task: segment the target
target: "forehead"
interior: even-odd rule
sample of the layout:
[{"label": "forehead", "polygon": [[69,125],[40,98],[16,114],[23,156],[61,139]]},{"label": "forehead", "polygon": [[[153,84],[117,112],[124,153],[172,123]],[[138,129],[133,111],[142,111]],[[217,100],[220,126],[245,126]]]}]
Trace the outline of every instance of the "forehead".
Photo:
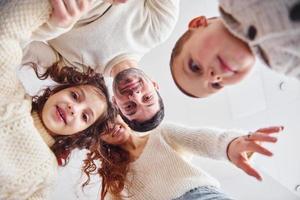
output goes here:
[{"label": "forehead", "polygon": [[79,92],[80,92],[80,94],[84,96],[84,100],[83,100],[87,107],[88,107],[98,116],[100,116],[103,112],[104,109],[106,109],[107,105],[105,98],[101,91],[95,87],[90,85],[83,85],[81,86],[73,87],[73,89]]}]

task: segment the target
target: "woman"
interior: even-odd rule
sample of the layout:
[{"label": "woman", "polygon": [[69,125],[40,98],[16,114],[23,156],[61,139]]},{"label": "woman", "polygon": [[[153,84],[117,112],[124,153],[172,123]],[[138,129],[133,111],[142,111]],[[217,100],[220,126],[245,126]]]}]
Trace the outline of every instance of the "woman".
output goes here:
[{"label": "woman", "polygon": [[[87,158],[98,158],[102,161],[100,166],[98,172],[102,179],[101,199],[106,199],[105,197],[110,196],[114,199],[124,199],[128,198],[133,200],[156,199],[182,199],[189,200],[227,199],[231,199],[220,191],[218,182],[201,169],[190,164],[185,158],[186,155],[190,154],[218,159],[227,159],[250,175],[255,177],[259,180],[261,180],[259,173],[249,165],[248,161],[247,152],[257,152],[269,156],[273,154],[256,142],[277,142],[276,138],[269,135],[283,130],[280,126],[260,129],[254,133],[242,136],[242,131],[234,131],[204,128],[193,128],[172,124],[164,124],[142,136],[136,134],[130,130],[119,116],[106,134],[101,135],[102,142],[100,148],[100,154],[90,153]],[[85,166],[91,169],[96,169],[95,165],[91,166]]]},{"label": "woman", "polygon": [[[1,153],[0,158],[0,199],[47,199],[50,187],[55,178],[58,165],[65,165],[72,150],[76,148],[89,150],[92,153],[98,150],[94,147],[99,145],[99,134],[105,130],[107,121],[114,117],[114,110],[109,100],[109,95],[103,78],[101,74],[96,73],[91,69],[81,73],[71,68],[67,67],[59,68],[58,65],[53,65],[43,74],[38,77],[42,79],[49,76],[60,85],[45,90],[41,96],[34,96],[33,101],[25,96],[25,91],[18,81],[14,70],[7,70],[6,66],[1,66],[0,87],[1,92],[0,95],[0,149]],[[85,163],[94,162],[94,158],[89,158]],[[84,172],[89,176],[90,172],[85,170]]]}]

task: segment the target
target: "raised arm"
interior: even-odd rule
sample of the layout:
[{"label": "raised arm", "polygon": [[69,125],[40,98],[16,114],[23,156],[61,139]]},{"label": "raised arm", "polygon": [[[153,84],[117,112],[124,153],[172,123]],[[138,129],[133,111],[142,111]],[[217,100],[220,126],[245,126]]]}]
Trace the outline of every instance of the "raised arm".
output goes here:
[{"label": "raised arm", "polygon": [[51,11],[51,7],[48,0],[2,0],[0,3],[0,72],[0,79],[4,78],[10,81],[1,81],[0,86],[0,91],[4,91],[0,96],[0,102],[4,104],[4,99],[7,99],[7,96],[14,94],[15,90],[19,88],[19,82],[16,76],[15,68],[21,64],[22,54],[22,46],[30,37],[32,32],[36,29],[48,19]]},{"label": "raised arm", "polygon": [[276,143],[277,139],[270,135],[279,132],[284,128],[281,126],[277,126],[260,129],[250,134],[245,135],[245,131],[226,130],[206,128],[190,128],[173,124],[169,124],[162,127],[162,133],[166,141],[174,148],[189,152],[195,155],[208,157],[216,159],[227,159],[239,168],[246,172],[249,175],[254,177],[259,180],[263,180],[258,172],[249,164],[249,153],[255,152],[261,154],[268,156],[272,156],[273,154],[265,148],[261,146],[262,142]]},{"label": "raised arm", "polygon": [[179,12],[179,0],[144,0],[144,8],[142,11],[142,16],[145,20],[143,26],[148,26],[148,30],[156,40],[156,42],[162,42],[167,39],[173,30],[176,24],[178,18]]},{"label": "raised arm", "polygon": [[104,1],[102,0],[80,0],[76,1],[58,0],[50,0],[51,5],[53,9],[49,20],[47,21],[36,30],[32,33],[31,41],[33,40],[42,41],[46,41],[54,38],[70,30],[74,25],[92,6],[92,2],[97,3]]},{"label": "raised arm", "polygon": [[207,157],[215,159],[227,159],[227,147],[230,142],[234,139],[242,135],[247,134],[243,131],[233,130],[225,130],[214,128],[195,128],[169,123],[171,124],[164,124],[162,127],[162,133],[166,141],[173,147],[191,153],[195,155]]}]

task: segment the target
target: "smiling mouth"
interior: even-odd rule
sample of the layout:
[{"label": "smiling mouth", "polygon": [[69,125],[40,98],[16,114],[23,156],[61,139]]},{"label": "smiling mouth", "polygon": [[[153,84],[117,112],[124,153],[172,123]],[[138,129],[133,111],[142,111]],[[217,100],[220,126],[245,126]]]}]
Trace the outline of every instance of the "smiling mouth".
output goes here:
[{"label": "smiling mouth", "polygon": [[56,106],[57,113],[58,113],[60,117],[64,122],[66,124],[67,124],[66,120],[66,116],[64,111],[58,106]]},{"label": "smiling mouth", "polygon": [[226,65],[228,64],[224,62],[222,58],[218,56],[219,57],[217,57],[220,63],[220,65],[223,71],[228,72],[237,73],[237,71],[233,70],[230,66]]}]

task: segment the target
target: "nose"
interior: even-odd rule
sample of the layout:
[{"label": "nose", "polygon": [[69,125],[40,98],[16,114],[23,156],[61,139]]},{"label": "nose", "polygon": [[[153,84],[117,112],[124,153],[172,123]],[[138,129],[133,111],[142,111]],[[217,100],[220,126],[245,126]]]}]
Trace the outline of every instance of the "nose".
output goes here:
[{"label": "nose", "polygon": [[210,68],[208,71],[208,75],[210,83],[211,82],[218,82],[222,81],[222,74],[217,72],[214,68]]},{"label": "nose", "polygon": [[73,104],[68,104],[67,109],[68,114],[73,115],[71,116],[76,116],[76,115],[78,112],[78,106],[76,106]]},{"label": "nose", "polygon": [[141,95],[141,91],[138,89],[134,91],[132,90],[131,89],[128,96],[129,100],[133,100],[131,101],[136,100],[138,100]]}]

